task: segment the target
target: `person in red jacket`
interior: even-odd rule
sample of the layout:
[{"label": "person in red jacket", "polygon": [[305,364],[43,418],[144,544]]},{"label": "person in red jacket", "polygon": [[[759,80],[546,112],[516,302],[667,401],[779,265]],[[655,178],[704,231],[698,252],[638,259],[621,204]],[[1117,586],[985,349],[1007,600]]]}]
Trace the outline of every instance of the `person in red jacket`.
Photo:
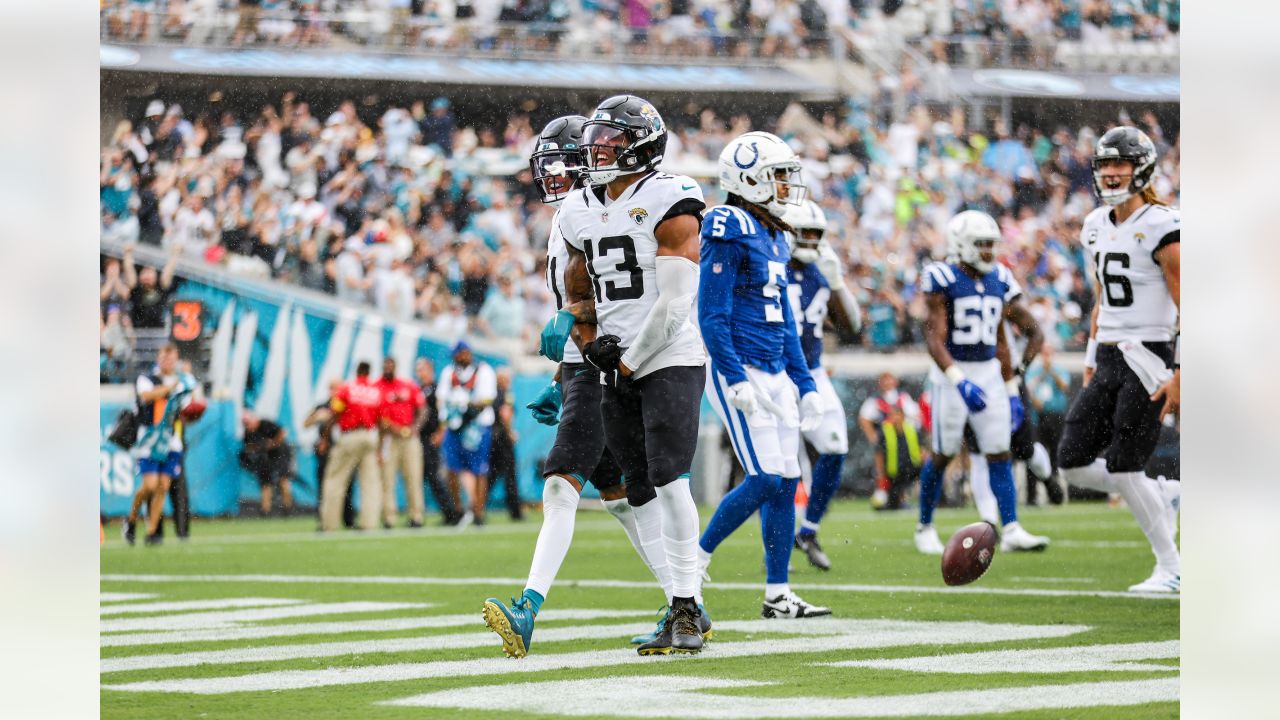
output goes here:
[{"label": "person in red jacket", "polygon": [[382,395],[380,414],[380,429],[385,451],[381,468],[382,474],[383,526],[392,528],[397,522],[396,479],[397,471],[403,476],[409,513],[409,527],[422,527],[424,520],[423,451],[419,433],[426,416],[424,395],[417,384],[404,378],[396,377],[396,360],[388,357],[383,362],[382,376],[377,383]]},{"label": "person in red jacket", "polygon": [[381,483],[377,461],[378,439],[377,428],[382,402],[382,391],[369,377],[371,367],[368,362],[360,362],[357,367],[355,380],[342,384],[334,394],[330,404],[336,415],[340,435],[330,451],[325,473],[321,507],[321,531],[335,530],[340,524],[342,510],[342,499],[351,480],[352,471],[358,469],[360,486],[359,527],[366,530],[375,529],[381,506]]}]

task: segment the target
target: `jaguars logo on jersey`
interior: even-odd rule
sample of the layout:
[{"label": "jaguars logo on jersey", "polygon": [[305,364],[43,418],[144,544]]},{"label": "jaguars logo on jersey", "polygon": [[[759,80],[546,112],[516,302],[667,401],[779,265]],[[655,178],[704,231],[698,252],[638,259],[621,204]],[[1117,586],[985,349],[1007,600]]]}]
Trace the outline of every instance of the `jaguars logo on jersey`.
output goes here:
[{"label": "jaguars logo on jersey", "polygon": [[637,225],[643,225],[648,216],[648,211],[641,207],[636,207],[629,210],[628,215],[634,220]]}]

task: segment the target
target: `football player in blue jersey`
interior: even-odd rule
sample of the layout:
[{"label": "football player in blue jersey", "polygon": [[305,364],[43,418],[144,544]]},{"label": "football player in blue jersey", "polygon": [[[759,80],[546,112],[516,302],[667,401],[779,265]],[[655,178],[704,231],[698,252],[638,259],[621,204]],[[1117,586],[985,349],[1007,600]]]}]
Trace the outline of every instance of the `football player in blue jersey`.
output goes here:
[{"label": "football player in blue jersey", "polygon": [[861,328],[861,313],[858,302],[847,286],[841,260],[824,236],[827,226],[825,213],[814,201],[806,200],[801,206],[789,205],[783,219],[793,230],[788,294],[805,360],[825,406],[825,412],[818,427],[804,434],[804,438],[819,455],[812,465],[812,478],[808,504],[795,539],[795,548],[804,552],[812,566],[825,571],[831,569],[830,561],[817,540],[817,531],[831,499],[839,487],[845,458],[848,453],[847,420],[843,406],[822,363],[824,325],[829,315],[837,325],[847,326],[856,334]]},{"label": "football player in blue jersey", "polygon": [[799,432],[816,430],[826,411],[802,351],[788,294],[789,228],[781,219],[788,207],[803,202],[806,190],[798,181],[801,163],[783,140],[769,133],[750,132],[731,140],[719,157],[720,185],[727,194],[726,204],[709,210],[702,221],[698,318],[710,359],[705,393],[730,434],[734,451],[745,472],[745,480],[724,497],[699,540],[699,565],[703,579],[715,548],[759,509],[761,514],[767,576],[762,614],[765,618],[830,615],[830,609],[812,605],[792,593],[787,582],[795,519],[794,498],[799,475]]},{"label": "football player in blue jersey", "polygon": [[1025,369],[1035,357],[1044,340],[1037,322],[1020,301],[1021,288],[1009,270],[995,262],[995,246],[1001,236],[997,223],[987,214],[969,210],[954,216],[947,226],[948,253],[959,261],[927,264],[921,275],[920,287],[927,300],[926,341],[934,366],[930,372],[933,455],[922,468],[919,523],[915,535],[916,548],[926,554],[942,554],[943,548],[931,519],[940,495],[944,469],[962,445],[966,422],[972,427],[982,453],[987,457],[992,491],[996,496],[1002,528],[1001,550],[1044,550],[1049,539],[1028,533],[1018,522],[1010,449],[1013,416],[1021,410],[1015,387],[1010,389],[997,356],[1001,320],[1008,320],[1028,338],[1019,366]]}]

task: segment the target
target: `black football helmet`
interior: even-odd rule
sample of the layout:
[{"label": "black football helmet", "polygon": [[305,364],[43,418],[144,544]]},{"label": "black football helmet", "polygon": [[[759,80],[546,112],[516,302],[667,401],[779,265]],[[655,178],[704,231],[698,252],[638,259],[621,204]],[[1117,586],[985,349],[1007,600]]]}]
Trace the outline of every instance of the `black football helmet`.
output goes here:
[{"label": "black football helmet", "polygon": [[641,98],[630,95],[619,95],[607,99],[599,104],[584,128],[586,175],[593,185],[607,184],[617,177],[653,170],[662,161],[667,142],[667,131],[664,122],[652,104]]},{"label": "black football helmet", "polygon": [[556,118],[546,125],[539,135],[529,162],[534,182],[543,203],[557,204],[579,185],[584,163],[583,140],[583,127],[588,119],[580,115],[570,115]]},{"label": "black football helmet", "polygon": [[[1109,130],[1098,140],[1092,162],[1095,191],[1101,201],[1108,205],[1118,205],[1148,186],[1154,173],[1157,156],[1156,148],[1148,136],[1139,129],[1129,126],[1121,126]],[[1114,160],[1126,160],[1133,164],[1133,174],[1128,187],[1108,190],[1104,185],[1100,171],[1102,163]]]}]

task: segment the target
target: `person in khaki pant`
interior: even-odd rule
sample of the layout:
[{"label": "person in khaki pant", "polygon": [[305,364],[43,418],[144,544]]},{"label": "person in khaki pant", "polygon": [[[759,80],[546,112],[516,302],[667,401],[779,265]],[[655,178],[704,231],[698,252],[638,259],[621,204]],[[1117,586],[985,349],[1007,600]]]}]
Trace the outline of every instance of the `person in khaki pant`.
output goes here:
[{"label": "person in khaki pant", "polygon": [[381,391],[369,378],[370,368],[369,362],[360,362],[357,367],[356,379],[340,386],[331,400],[331,407],[336,412],[340,436],[331,449],[326,468],[321,506],[321,531],[337,530],[341,520],[343,501],[353,470],[359,470],[360,502],[359,525],[364,530],[375,529],[381,504],[381,483],[377,462],[378,440],[377,426],[381,403]]},{"label": "person in khaki pant", "polygon": [[411,381],[395,377],[396,361],[387,357],[383,363],[383,374],[377,384],[381,393],[381,400],[379,424],[384,450],[381,468],[382,475],[383,525],[387,528],[393,527],[397,519],[396,489],[395,484],[397,471],[403,476],[406,488],[410,527],[417,528],[423,526],[425,506],[423,484],[423,450],[419,434],[425,415],[425,399],[419,387]]}]

